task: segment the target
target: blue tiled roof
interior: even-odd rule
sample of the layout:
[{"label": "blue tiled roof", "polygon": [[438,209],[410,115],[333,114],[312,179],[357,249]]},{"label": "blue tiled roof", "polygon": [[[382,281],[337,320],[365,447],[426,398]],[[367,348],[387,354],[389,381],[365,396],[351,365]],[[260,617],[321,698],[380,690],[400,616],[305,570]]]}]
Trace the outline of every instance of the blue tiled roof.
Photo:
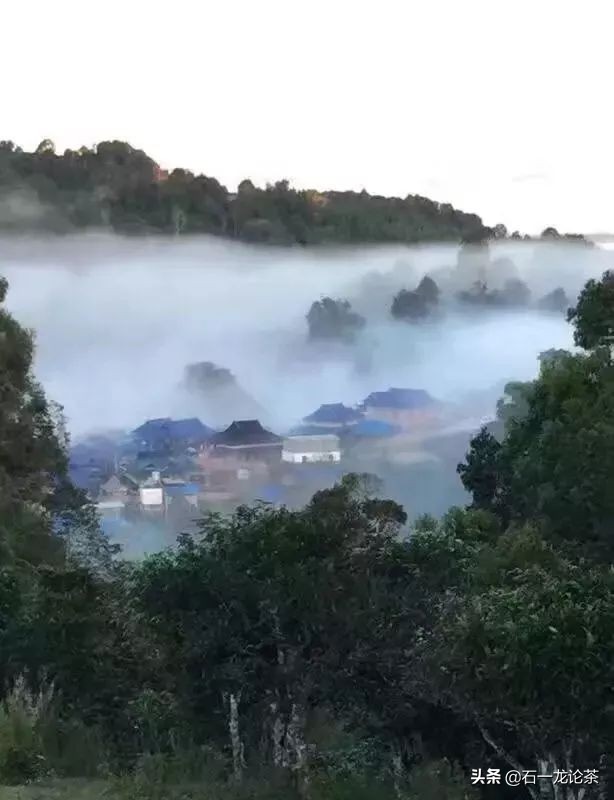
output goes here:
[{"label": "blue tiled roof", "polygon": [[206,426],[197,418],[186,419],[171,421],[170,426],[170,430],[171,436],[182,439],[197,440],[204,440],[213,435],[214,431]]},{"label": "blue tiled roof", "polygon": [[417,409],[425,408],[431,406],[434,402],[433,398],[425,390],[419,389],[411,389],[391,388],[387,391],[383,392],[373,392],[364,400],[364,406],[369,406],[374,408]]},{"label": "blue tiled roof", "polygon": [[358,420],[363,416],[361,412],[348,407],[341,403],[323,404],[314,412],[310,415],[304,418],[305,423],[315,423],[344,424]]},{"label": "blue tiled roof", "polygon": [[170,497],[198,495],[200,488],[197,484],[191,483],[186,484],[168,485],[164,486],[164,492]]},{"label": "blue tiled roof", "polygon": [[399,430],[398,426],[393,425],[383,421],[364,419],[351,428],[352,435],[359,437],[371,438],[386,437],[394,436]]},{"label": "blue tiled roof", "polygon": [[197,418],[191,418],[176,420],[169,418],[161,418],[148,421],[134,430],[132,434],[134,438],[152,443],[157,443],[167,440],[184,440],[205,441],[215,432],[206,426]]}]

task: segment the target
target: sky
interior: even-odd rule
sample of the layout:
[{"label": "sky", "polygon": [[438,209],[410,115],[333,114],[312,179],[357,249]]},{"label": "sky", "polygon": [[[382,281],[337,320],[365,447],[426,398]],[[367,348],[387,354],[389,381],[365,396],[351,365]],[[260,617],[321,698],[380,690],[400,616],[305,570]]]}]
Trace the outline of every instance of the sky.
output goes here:
[{"label": "sky", "polygon": [[246,176],[260,184],[286,177],[299,188],[365,189],[385,195],[422,194],[481,215],[487,224],[501,223],[534,234],[550,224],[564,231],[614,231],[614,205],[610,200],[614,171],[611,138],[611,34],[614,12],[611,0],[419,0],[215,0],[120,0],[93,3],[89,0],[24,0],[3,7],[0,68],[5,77],[0,108],[0,135],[30,150],[43,138],[52,138],[58,150],[117,138],[143,149],[164,167],[180,166],[216,177],[231,190]]}]

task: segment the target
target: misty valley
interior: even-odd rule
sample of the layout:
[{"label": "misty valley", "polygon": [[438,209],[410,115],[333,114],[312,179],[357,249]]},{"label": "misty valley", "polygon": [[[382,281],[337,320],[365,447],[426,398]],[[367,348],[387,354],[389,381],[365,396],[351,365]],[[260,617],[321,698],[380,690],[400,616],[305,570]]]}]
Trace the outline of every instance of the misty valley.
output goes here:
[{"label": "misty valley", "polygon": [[143,152],[116,140],[59,154],[47,138],[32,153],[0,141],[0,800],[547,800],[607,800],[612,797],[614,678],[614,279],[609,238],[560,233],[550,226],[533,238],[419,195],[397,198],[352,191],[294,190],[286,180],[259,188],[246,179],[231,193],[215,179],[180,169],[165,171]]},{"label": "misty valley", "polygon": [[[97,505],[105,532],[129,554],[144,554],[170,544],[206,510],[223,511],[257,500],[299,509],[316,490],[331,487],[345,473],[373,473],[382,480],[385,494],[401,503],[413,520],[425,513],[438,515],[468,499],[456,472],[473,434],[485,423],[496,422],[495,405],[509,381],[534,378],[542,350],[572,345],[565,314],[586,277],[602,273],[605,251],[579,244],[544,241],[465,246],[375,247],[314,251],[274,250],[207,239],[133,241],[92,234],[64,239],[4,242],[1,268],[11,284],[8,306],[22,322],[37,331],[36,369],[50,397],[63,406],[71,439],[70,475]],[[245,426],[246,433],[224,443],[234,426]]]}]

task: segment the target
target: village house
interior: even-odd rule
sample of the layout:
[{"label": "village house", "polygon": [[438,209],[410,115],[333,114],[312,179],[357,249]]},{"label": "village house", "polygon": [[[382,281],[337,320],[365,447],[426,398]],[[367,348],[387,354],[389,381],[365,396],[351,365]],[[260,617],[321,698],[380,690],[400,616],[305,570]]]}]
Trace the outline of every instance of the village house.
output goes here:
[{"label": "village house", "polygon": [[164,500],[164,492],[159,472],[153,472],[151,477],[142,482],[139,488],[139,497],[141,509],[144,513],[158,515],[163,513],[165,509]]},{"label": "village house", "polygon": [[228,456],[245,462],[260,461],[267,463],[279,462],[281,458],[282,438],[264,428],[258,420],[239,420],[233,422],[227,429],[212,436],[210,441],[211,451],[214,456],[223,458]]},{"label": "village house", "polygon": [[390,388],[389,390],[371,393],[365,400],[362,407],[367,418],[384,422],[397,426],[404,431],[411,431],[431,425],[438,417],[436,401],[424,390],[418,389]]},{"label": "village house", "polygon": [[198,450],[210,439],[214,431],[206,426],[197,418],[174,420],[170,418],[160,418],[147,421],[132,432],[133,441],[137,444],[140,453],[149,453],[153,454],[185,452],[189,448]]},{"label": "village house", "polygon": [[194,508],[198,508],[199,495],[202,491],[201,486],[195,483],[189,483],[179,480],[168,480],[162,479],[162,483],[165,511],[167,514],[170,507],[175,500],[183,502]]},{"label": "village house", "polygon": [[338,430],[355,424],[363,418],[363,412],[346,406],[342,403],[322,404],[315,412],[304,418],[303,422],[307,425],[325,429]]},{"label": "village house", "polygon": [[101,498],[121,498],[126,496],[129,492],[128,488],[120,479],[117,475],[112,475],[109,479],[100,485],[100,494]]},{"label": "village house", "polygon": [[284,439],[281,457],[283,462],[298,464],[325,462],[339,462],[341,458],[340,439],[336,434],[320,434],[318,435],[298,435],[290,436]]}]

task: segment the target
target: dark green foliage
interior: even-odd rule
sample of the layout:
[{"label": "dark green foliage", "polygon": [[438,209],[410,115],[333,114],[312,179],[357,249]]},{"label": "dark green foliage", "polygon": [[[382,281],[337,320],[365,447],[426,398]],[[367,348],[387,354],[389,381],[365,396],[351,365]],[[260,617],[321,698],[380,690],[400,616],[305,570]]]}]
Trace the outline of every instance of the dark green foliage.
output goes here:
[{"label": "dark green foliage", "polygon": [[[508,384],[508,398],[499,404],[498,415],[504,426],[505,436],[500,444],[484,432],[474,439],[466,463],[459,467],[459,473],[478,507],[490,508],[504,519],[537,520],[549,537],[564,540],[592,557],[603,557],[614,552],[614,540],[611,533],[614,516],[614,494],[611,489],[611,477],[614,473],[614,430],[611,421],[614,417],[614,370],[608,349],[601,348],[592,353],[574,356],[564,351],[549,351],[541,355],[540,377],[532,384]],[[594,288],[590,283],[587,289],[589,297]],[[578,314],[586,305],[580,300]]]},{"label": "dark green foliage", "polygon": [[398,294],[394,297],[391,308],[391,315],[395,318],[410,321],[418,321],[426,319],[429,315],[429,307],[426,301],[416,291],[400,290]]},{"label": "dark green foliage", "polygon": [[437,308],[440,296],[440,291],[435,281],[428,276],[424,276],[414,291],[402,290],[394,297],[391,308],[391,314],[394,318],[409,321],[419,321],[428,318]]},{"label": "dark green foliage", "polygon": [[506,500],[506,485],[503,447],[499,441],[483,427],[477,435],[471,440],[471,444],[464,463],[459,465],[457,470],[464,486],[473,495],[473,507],[494,512],[506,521],[507,517]]},{"label": "dark green foliage", "polygon": [[310,190],[293,190],[285,179],[260,190],[248,180],[242,181],[235,196],[213,178],[176,168],[167,175],[145,153],[119,141],[102,142],[91,149],[85,147],[57,154],[50,140],[43,140],[34,153],[27,153],[5,141],[0,148],[0,196],[12,197],[13,216],[5,214],[0,223],[7,230],[35,229],[65,232],[75,229],[108,226],[121,233],[208,233],[253,242],[277,244],[297,244],[359,242],[397,242],[485,240],[492,234],[478,216],[458,211],[448,204],[440,204],[423,197],[410,195],[403,199],[372,196],[365,192],[318,192]]},{"label": "dark green foliage", "polygon": [[352,342],[367,323],[362,316],[352,310],[349,301],[325,297],[313,303],[307,315],[308,331],[309,339],[314,340]]},{"label": "dark green foliage", "polygon": [[487,284],[483,281],[476,281],[469,290],[463,290],[457,293],[457,298],[461,303],[473,306],[479,306],[498,309],[509,308],[520,308],[528,306],[530,299],[530,291],[524,282],[519,279],[513,278],[505,281],[503,289],[489,290]]},{"label": "dark green foliage", "polygon": [[580,295],[576,306],[568,311],[567,317],[574,327],[574,342],[580,347],[590,350],[603,345],[610,346],[614,343],[614,272],[606,271],[599,282],[593,279],[588,281]]}]

